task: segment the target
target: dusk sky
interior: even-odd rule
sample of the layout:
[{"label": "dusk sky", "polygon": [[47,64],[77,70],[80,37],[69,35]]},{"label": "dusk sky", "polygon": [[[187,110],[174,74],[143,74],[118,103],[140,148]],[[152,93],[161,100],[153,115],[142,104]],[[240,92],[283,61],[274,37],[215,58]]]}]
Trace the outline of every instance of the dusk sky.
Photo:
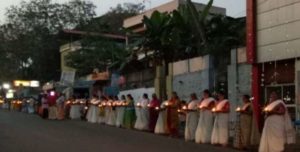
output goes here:
[{"label": "dusk sky", "polygon": [[[124,3],[128,2],[135,3],[140,3],[144,1],[145,1],[146,9],[152,8],[161,4],[172,1],[173,0],[91,0],[97,7],[96,11],[97,15],[101,15],[108,11],[110,7],[113,7],[120,3]],[[237,17],[244,16],[246,11],[246,0],[215,0],[214,4],[215,6],[224,7],[227,9],[227,15],[234,16],[232,17]],[[12,5],[17,5],[23,0],[0,0],[0,21],[1,23],[5,21],[5,16],[6,8]],[[193,0],[196,2],[206,3],[209,1],[207,0]],[[58,2],[66,2],[71,0],[53,0],[51,1]],[[25,0],[28,1],[30,0]]]}]

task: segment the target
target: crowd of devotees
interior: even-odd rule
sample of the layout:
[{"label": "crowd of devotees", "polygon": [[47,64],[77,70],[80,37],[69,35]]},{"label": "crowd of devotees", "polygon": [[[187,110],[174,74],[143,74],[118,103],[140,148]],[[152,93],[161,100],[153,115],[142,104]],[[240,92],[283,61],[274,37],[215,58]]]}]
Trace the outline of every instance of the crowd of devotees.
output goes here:
[{"label": "crowd of devotees", "polygon": [[[36,108],[37,113],[45,119],[59,120],[68,119],[83,119],[90,123],[96,123],[128,129],[133,129],[178,138],[184,136],[184,140],[195,142],[199,144],[211,144],[225,147],[230,145],[236,148],[245,149],[256,147],[259,152],[283,152],[287,144],[291,144],[295,143],[296,137],[296,132],[292,123],[285,104],[282,100],[278,98],[276,92],[271,93],[267,104],[260,111],[264,116],[264,124],[261,133],[254,115],[253,105],[248,94],[242,96],[243,104],[236,109],[230,109],[230,103],[223,92],[219,92],[213,98],[208,90],[204,90],[201,94],[201,99],[194,93],[190,95],[190,102],[185,102],[180,100],[176,92],[173,92],[171,97],[165,101],[160,101],[154,93],[150,99],[145,93],[140,101],[135,101],[130,94],[119,97],[95,96],[89,100],[83,99],[66,99],[63,93],[54,98],[46,94],[42,96],[40,105]],[[237,120],[233,126],[230,123],[230,112],[236,112]]]}]

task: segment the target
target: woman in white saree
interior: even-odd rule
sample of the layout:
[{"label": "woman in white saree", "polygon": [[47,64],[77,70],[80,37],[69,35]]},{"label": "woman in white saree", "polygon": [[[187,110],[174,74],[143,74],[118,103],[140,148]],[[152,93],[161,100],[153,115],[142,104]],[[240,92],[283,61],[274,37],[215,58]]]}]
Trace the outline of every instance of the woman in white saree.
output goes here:
[{"label": "woman in white saree", "polygon": [[195,93],[191,94],[191,100],[188,105],[187,108],[186,113],[186,117],[185,134],[185,140],[187,141],[191,141],[195,140],[195,134],[198,122],[198,118],[199,114],[197,110],[197,109],[199,102]]},{"label": "woman in white saree", "polygon": [[136,108],[136,113],[137,119],[135,123],[135,127],[134,128],[138,130],[145,130],[143,131],[149,130],[149,112],[148,107],[149,101],[148,96],[147,94],[143,94],[143,99],[139,102],[137,103]]},{"label": "woman in white saree", "polygon": [[215,99],[211,97],[211,92],[210,94],[209,90],[204,90],[203,93],[203,99],[200,104],[199,108],[200,110],[200,114],[198,123],[196,131],[195,138],[196,143],[210,143],[211,141],[212,130],[214,121],[214,118],[212,110],[215,104]]},{"label": "woman in white saree", "polygon": [[103,124],[107,123],[106,122],[106,112],[105,112],[107,100],[106,97],[102,96],[101,99],[99,109],[99,114],[98,123]]},{"label": "woman in white saree", "polygon": [[80,99],[75,99],[75,101],[71,101],[70,112],[70,118],[73,119],[80,119],[81,115],[81,110]]},{"label": "woman in white saree", "polygon": [[118,100],[116,110],[117,115],[116,122],[116,127],[122,127],[124,118],[124,115],[125,109],[124,105],[126,101],[125,95],[122,95],[121,98],[121,100]]},{"label": "woman in white saree", "polygon": [[98,105],[100,102],[97,96],[94,96],[91,100],[89,104],[89,107],[86,118],[88,122],[93,123],[94,123],[98,122],[99,116],[99,109]]},{"label": "woman in white saree", "polygon": [[168,99],[167,101],[162,102],[160,107],[156,107],[156,111],[157,110],[159,111],[159,115],[157,121],[154,132],[156,134],[168,134],[169,132],[167,128],[167,112],[165,104],[168,103]]},{"label": "woman in white saree", "polygon": [[266,107],[265,106],[264,111],[266,114],[266,119],[265,121],[261,139],[260,143],[259,152],[283,152],[285,149],[285,144],[290,144],[295,143],[296,137],[296,133],[293,126],[289,115],[285,104],[282,100],[278,99],[276,92],[272,92],[270,96],[270,101]]},{"label": "woman in white saree", "polygon": [[218,100],[215,107],[211,110],[215,113],[215,117],[213,129],[212,133],[211,144],[219,144],[225,147],[228,145],[229,133],[229,119],[230,105],[228,100],[226,98],[225,100],[225,95],[223,92],[219,92],[221,93],[218,93]]},{"label": "woman in white saree", "polygon": [[116,120],[116,112],[114,102],[113,97],[110,96],[107,104],[107,114],[106,112],[107,116],[107,125],[114,126],[115,126]]}]

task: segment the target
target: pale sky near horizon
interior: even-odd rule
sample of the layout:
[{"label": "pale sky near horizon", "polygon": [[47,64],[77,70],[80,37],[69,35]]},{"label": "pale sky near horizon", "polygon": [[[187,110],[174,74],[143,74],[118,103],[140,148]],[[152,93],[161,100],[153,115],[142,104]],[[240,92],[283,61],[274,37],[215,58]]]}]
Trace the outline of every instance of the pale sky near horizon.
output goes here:
[{"label": "pale sky near horizon", "polygon": [[[173,0],[88,0],[95,4],[97,8],[96,7],[96,12],[98,16],[103,14],[108,11],[110,7],[113,7],[120,3],[130,2],[133,3],[140,3],[144,1],[145,1],[146,9],[152,8]],[[227,15],[235,17],[238,17],[245,16],[246,12],[246,0],[215,0],[214,3],[215,6],[223,7],[227,9]],[[23,0],[0,0],[0,23],[6,22],[5,21],[5,16],[6,8],[12,5],[17,5]],[[202,3],[206,3],[210,0],[193,0],[193,1]],[[67,2],[71,0],[69,0],[51,0],[54,2]],[[26,0],[24,1],[28,1],[30,0]]]}]

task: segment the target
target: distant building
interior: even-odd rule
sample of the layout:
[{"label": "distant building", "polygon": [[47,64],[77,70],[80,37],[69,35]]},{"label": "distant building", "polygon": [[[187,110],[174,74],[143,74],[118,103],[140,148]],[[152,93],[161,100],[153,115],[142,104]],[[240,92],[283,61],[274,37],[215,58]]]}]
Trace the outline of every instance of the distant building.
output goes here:
[{"label": "distant building", "polygon": [[[170,2],[159,6],[146,11],[140,14],[129,18],[124,20],[123,25],[124,28],[131,29],[132,31],[137,33],[145,31],[145,28],[142,22],[144,16],[150,17],[154,11],[165,12],[171,12],[178,9],[180,6],[186,4],[186,1],[184,0],[174,0]],[[225,8],[217,7],[213,6],[210,10],[210,13],[215,14],[221,14],[226,15],[226,10]],[[197,9],[200,11],[204,9],[206,5],[204,4],[198,3],[194,3]]]},{"label": "distant building", "polygon": [[79,80],[76,79],[75,80],[76,69],[68,66],[66,62],[66,58],[70,53],[82,49],[81,41],[82,37],[87,35],[92,36],[96,36],[106,38],[119,43],[123,43],[123,44],[127,43],[127,37],[125,36],[105,33],[101,33],[89,32],[74,30],[64,30],[61,35],[61,39],[70,40],[70,42],[65,44],[60,47],[61,61],[61,76],[60,85],[67,87],[71,87],[72,93],[70,93],[80,97],[89,97],[93,94],[99,94],[103,93],[103,88],[109,86],[108,80],[109,82],[111,74],[107,71],[98,71],[96,66],[94,71],[91,71],[90,75],[84,76],[76,76],[76,77],[81,79]]},{"label": "distant building", "polygon": [[80,41],[76,41],[72,42],[65,44],[60,47],[61,61],[61,71],[74,71],[75,73],[76,69],[69,67],[66,65],[66,59],[65,59],[67,55],[71,52],[81,49],[81,45]]}]

